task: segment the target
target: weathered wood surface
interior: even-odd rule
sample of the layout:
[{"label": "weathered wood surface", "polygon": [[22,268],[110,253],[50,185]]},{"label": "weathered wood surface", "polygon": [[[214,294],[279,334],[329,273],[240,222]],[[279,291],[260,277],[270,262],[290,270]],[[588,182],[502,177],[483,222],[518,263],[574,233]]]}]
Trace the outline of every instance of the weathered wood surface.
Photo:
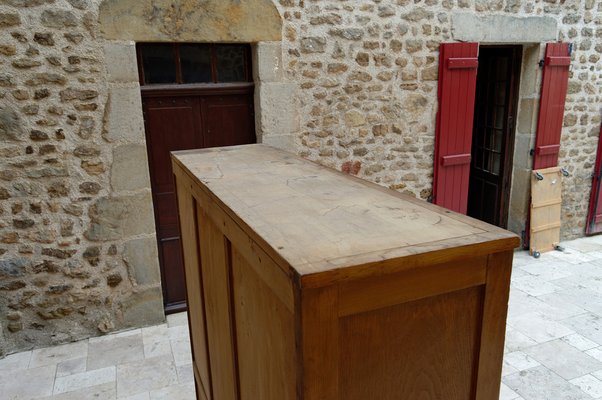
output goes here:
[{"label": "weathered wood surface", "polygon": [[[516,246],[516,236],[506,231],[362,180],[339,173],[265,145],[252,145],[214,149],[174,152],[174,161],[189,168],[191,177],[250,234],[260,237],[260,241],[275,258],[291,266],[308,286],[318,286],[344,278],[341,268],[359,266],[355,271],[345,271],[356,276],[381,272],[372,268],[375,263],[388,267],[388,260],[427,253],[436,258],[436,251],[458,247],[456,255],[465,256],[477,252],[484,254]],[[390,268],[406,268],[416,266],[416,260],[406,260],[405,265]],[[311,275],[323,273],[320,278]]]},{"label": "weathered wood surface", "polygon": [[519,244],[517,236],[492,226],[320,166],[264,145],[181,152],[174,157],[188,288],[195,379],[198,399],[324,400],[409,399],[489,400],[499,393],[512,251]]},{"label": "weathered wood surface", "polygon": [[[549,168],[533,171],[531,179],[531,195],[532,199],[531,206],[530,241],[530,250],[531,254],[536,251],[541,253],[553,250],[560,240],[561,214],[562,175],[560,171],[560,167]],[[539,173],[544,179],[539,181],[536,177],[535,173]]]}]

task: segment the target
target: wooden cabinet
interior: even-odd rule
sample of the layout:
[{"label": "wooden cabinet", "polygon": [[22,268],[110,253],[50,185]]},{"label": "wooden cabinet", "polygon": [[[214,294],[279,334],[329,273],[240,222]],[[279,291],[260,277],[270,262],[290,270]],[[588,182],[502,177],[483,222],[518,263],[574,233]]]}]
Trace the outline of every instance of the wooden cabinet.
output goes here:
[{"label": "wooden cabinet", "polygon": [[261,144],[235,147],[176,152],[173,158],[183,242],[195,381],[198,399],[219,400],[251,399],[270,400],[306,399],[311,400],[425,399],[440,400],[497,399],[500,383],[512,250],[520,243],[516,236],[504,230],[341,173]]}]

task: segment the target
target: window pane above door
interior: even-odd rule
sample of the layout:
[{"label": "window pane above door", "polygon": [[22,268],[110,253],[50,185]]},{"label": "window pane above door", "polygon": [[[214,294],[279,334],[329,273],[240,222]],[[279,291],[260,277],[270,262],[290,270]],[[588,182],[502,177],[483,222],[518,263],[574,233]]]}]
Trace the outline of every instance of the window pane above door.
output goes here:
[{"label": "window pane above door", "polygon": [[246,75],[245,60],[246,47],[237,45],[216,45],[217,71],[217,82],[242,82],[247,81]]},{"label": "window pane above door", "polygon": [[170,44],[143,44],[141,47],[141,53],[144,72],[144,84],[156,84],[175,83],[177,82],[176,73],[176,67],[174,47]]},{"label": "window pane above door", "polygon": [[180,56],[182,72],[182,77],[183,83],[208,83],[213,82],[211,62],[211,50],[209,46],[196,44],[182,44],[180,47]]}]

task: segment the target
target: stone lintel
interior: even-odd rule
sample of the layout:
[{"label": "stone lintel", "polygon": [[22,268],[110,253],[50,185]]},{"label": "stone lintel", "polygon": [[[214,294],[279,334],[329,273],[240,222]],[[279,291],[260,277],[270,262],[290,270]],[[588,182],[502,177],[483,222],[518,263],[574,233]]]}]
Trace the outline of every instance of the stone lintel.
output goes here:
[{"label": "stone lintel", "polygon": [[494,15],[478,16],[473,14],[456,12],[452,14],[452,34],[454,40],[463,41],[474,41],[482,43],[537,43],[551,41],[556,41],[558,33],[557,20],[551,17],[541,16],[527,17],[523,18],[503,15]]},{"label": "stone lintel", "polygon": [[270,0],[156,0],[104,0],[99,7],[100,30],[104,38],[117,40],[187,42],[224,42],[255,43],[261,41],[281,41],[282,31],[282,19],[274,3]]}]

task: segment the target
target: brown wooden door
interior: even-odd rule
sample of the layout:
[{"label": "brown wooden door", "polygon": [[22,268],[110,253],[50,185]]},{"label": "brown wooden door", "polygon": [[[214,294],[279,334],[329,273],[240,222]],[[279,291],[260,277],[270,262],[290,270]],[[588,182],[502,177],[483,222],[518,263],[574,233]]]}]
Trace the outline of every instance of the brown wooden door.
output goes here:
[{"label": "brown wooden door", "polygon": [[477,75],[477,88],[473,129],[472,150],[468,203],[468,215],[492,224],[505,227],[507,223],[514,142],[514,123],[516,115],[521,47],[480,47],[479,64]]},{"label": "brown wooden door", "polygon": [[179,95],[176,89],[159,89],[143,90],[142,95],[151,180],[164,300],[167,311],[177,311],[185,309],[185,287],[180,234],[177,212],[177,202],[170,158],[170,151],[211,147],[255,143],[253,108],[253,88],[251,84],[237,89],[212,88],[196,91],[188,89]]}]

